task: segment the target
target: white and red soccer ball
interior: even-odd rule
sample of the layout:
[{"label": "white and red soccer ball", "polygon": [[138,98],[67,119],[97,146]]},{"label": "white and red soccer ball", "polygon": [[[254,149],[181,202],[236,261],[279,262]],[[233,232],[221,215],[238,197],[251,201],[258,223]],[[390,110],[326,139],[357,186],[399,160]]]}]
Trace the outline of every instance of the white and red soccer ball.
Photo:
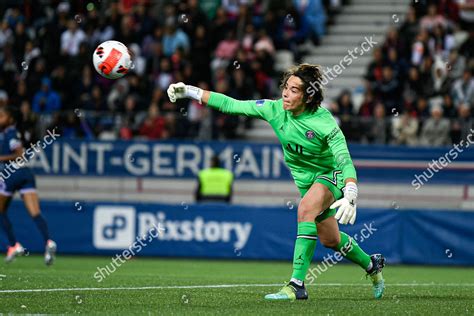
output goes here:
[{"label": "white and red soccer ball", "polygon": [[133,64],[130,52],[124,44],[118,41],[110,40],[102,43],[96,48],[93,54],[93,65],[97,72],[104,77],[110,79],[117,79],[122,77],[131,69]]}]

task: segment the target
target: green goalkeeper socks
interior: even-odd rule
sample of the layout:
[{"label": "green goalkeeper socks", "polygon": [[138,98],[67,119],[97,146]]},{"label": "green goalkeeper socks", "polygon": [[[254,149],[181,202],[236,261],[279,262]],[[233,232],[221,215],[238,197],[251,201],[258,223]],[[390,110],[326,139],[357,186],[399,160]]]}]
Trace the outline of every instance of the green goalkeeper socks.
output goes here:
[{"label": "green goalkeeper socks", "polygon": [[298,223],[298,227],[297,238],[295,244],[293,264],[293,272],[292,277],[299,280],[304,281],[305,278],[312,259],[313,258],[316,245],[317,237],[317,230],[315,222],[302,222]]},{"label": "green goalkeeper socks", "polygon": [[355,240],[345,233],[340,231],[340,242],[337,246],[335,250],[339,251],[344,257],[360,266],[365,270],[366,270],[371,262],[370,256],[362,250]]}]

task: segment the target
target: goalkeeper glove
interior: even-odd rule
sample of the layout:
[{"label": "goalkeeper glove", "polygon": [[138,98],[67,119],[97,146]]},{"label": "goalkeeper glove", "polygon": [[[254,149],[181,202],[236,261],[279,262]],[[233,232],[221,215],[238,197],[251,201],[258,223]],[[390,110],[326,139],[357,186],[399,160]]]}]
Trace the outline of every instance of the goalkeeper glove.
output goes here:
[{"label": "goalkeeper glove", "polygon": [[180,82],[175,84],[171,84],[167,90],[168,98],[169,96],[170,101],[174,103],[178,99],[186,98],[190,98],[196,100],[200,103],[201,103],[201,99],[203,94],[203,90],[200,88],[194,86],[188,85],[183,84],[185,83]]},{"label": "goalkeeper glove", "polygon": [[330,208],[338,208],[337,212],[335,216],[336,220],[339,220],[339,224],[348,224],[346,223],[354,224],[356,217],[356,203],[358,192],[357,185],[353,182],[348,182],[344,189],[344,197],[338,200],[331,205]]}]

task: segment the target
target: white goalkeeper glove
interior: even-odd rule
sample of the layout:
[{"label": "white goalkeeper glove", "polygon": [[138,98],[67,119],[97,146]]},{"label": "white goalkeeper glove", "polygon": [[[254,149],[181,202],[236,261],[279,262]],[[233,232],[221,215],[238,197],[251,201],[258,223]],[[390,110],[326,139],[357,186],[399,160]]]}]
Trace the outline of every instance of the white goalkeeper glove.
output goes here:
[{"label": "white goalkeeper glove", "polygon": [[203,93],[202,89],[194,86],[188,85],[183,84],[185,83],[180,82],[179,83],[171,84],[167,90],[168,98],[169,96],[170,101],[174,103],[178,99],[186,98],[190,98],[196,100],[200,103],[202,98]]},{"label": "white goalkeeper glove", "polygon": [[339,224],[348,224],[346,223],[354,224],[356,217],[356,203],[358,192],[357,185],[353,182],[348,182],[344,189],[344,197],[338,200],[331,205],[330,208],[338,208],[337,212],[335,216],[336,220],[339,220]]}]

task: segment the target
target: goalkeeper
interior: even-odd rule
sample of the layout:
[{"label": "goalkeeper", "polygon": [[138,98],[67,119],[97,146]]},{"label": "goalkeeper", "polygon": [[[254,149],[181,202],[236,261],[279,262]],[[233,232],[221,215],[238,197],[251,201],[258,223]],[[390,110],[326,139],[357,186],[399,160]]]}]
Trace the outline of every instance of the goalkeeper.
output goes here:
[{"label": "goalkeeper", "polygon": [[384,281],[382,275],[385,259],[381,254],[369,255],[362,250],[355,240],[345,233],[339,231],[337,219],[340,224],[354,224],[356,217],[356,203],[358,192],[356,174],[347,146],[345,138],[330,112],[320,106],[323,99],[321,82],[322,74],[320,66],[302,64],[288,70],[284,75],[281,86],[282,98],[278,100],[239,101],[219,93],[207,91],[183,83],[171,84],[167,92],[172,103],[181,98],[192,98],[222,112],[229,114],[250,116],[265,120],[271,125],[282,145],[285,161],[289,168],[302,197],[297,214],[298,225],[294,251],[293,270],[291,281],[279,291],[265,296],[266,300],[284,300],[307,299],[308,295],[304,285],[304,280],[313,257],[318,236],[324,246],[339,252],[347,259],[357,264],[366,271],[371,278],[375,298],[381,298],[384,290]]}]

